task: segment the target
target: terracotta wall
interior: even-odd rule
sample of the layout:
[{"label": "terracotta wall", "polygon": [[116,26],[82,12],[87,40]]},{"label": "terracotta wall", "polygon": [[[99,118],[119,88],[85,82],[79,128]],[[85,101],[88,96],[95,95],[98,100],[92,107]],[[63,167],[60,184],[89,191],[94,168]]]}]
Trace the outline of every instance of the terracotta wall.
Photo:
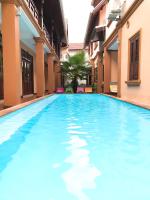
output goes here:
[{"label": "terracotta wall", "polygon": [[94,60],[94,68],[97,68],[98,59],[97,55]]},{"label": "terracotta wall", "polygon": [[[136,0],[126,0],[126,2],[123,0],[121,0],[123,5],[122,8],[122,17],[124,15],[129,8],[134,2]],[[125,3],[124,4],[124,2],[125,2]]]},{"label": "terracotta wall", "polygon": [[110,60],[111,64],[111,82],[117,82],[118,78],[118,52],[117,51],[113,51],[112,53],[111,51],[111,62]]},{"label": "terracotta wall", "polygon": [[[145,0],[129,19],[128,21],[129,25],[129,28],[126,23],[123,27],[122,32],[122,51],[121,56],[122,54],[121,65],[121,97],[132,100],[150,104],[150,69],[149,65],[150,61],[150,54],[149,56],[150,48],[150,39],[149,41],[150,33],[150,27],[147,20],[150,18],[150,9],[149,11],[150,6],[150,2],[149,0]],[[141,30],[141,42],[140,63],[140,73],[141,85],[139,86],[130,86],[130,87],[124,82],[127,81],[128,73],[128,65],[129,55],[128,57],[129,40],[137,31]]]},{"label": "terracotta wall", "polygon": [[96,74],[94,72],[95,70],[98,66],[98,57],[97,54],[93,61],[94,66],[93,67],[93,83],[96,82],[95,77],[96,79]]},{"label": "terracotta wall", "polygon": [[[121,6],[122,4],[122,9],[121,16],[123,17],[128,10],[135,0],[129,0],[123,1],[125,0],[119,0],[118,2],[114,0],[110,0],[106,7],[106,18],[107,20],[109,15],[111,11],[111,10],[115,9],[118,4],[118,9],[120,4]],[[117,23],[118,22],[114,21],[109,25],[110,26],[106,28],[106,40],[111,34],[111,33],[115,30]],[[106,23],[108,24],[108,19]]]},{"label": "terracotta wall", "polygon": [[48,65],[47,62],[48,64],[48,59],[47,55],[44,56],[45,64],[45,90],[48,91]]},{"label": "terracotta wall", "polygon": [[115,29],[117,24],[117,22],[112,22],[109,27],[106,27],[106,41]]},{"label": "terracotta wall", "polygon": [[103,6],[99,13],[99,25],[105,25],[106,23],[106,6],[107,5]]}]

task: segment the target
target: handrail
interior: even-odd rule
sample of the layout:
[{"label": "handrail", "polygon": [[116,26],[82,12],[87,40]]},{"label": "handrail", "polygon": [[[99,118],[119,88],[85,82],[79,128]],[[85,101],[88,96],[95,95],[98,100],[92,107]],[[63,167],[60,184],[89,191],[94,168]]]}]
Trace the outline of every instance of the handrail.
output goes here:
[{"label": "handrail", "polygon": [[35,18],[38,23],[39,23],[39,13],[37,8],[33,0],[25,0],[26,3],[31,12]]},{"label": "handrail", "polygon": [[26,4],[31,12],[37,23],[38,23],[42,30],[45,34],[45,36],[47,40],[49,43],[50,44],[53,46],[51,47],[55,49],[55,46],[53,40],[51,41],[50,35],[44,23],[40,23],[40,15],[38,10],[33,0],[24,0]]},{"label": "handrail", "polygon": [[49,42],[50,42],[50,35],[44,23],[43,26],[43,30],[45,34],[45,35]]}]

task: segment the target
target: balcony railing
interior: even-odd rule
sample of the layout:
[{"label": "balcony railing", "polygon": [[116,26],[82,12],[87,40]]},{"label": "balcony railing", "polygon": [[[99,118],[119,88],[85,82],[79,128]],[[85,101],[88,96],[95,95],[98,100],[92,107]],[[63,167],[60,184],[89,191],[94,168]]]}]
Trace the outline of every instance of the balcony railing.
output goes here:
[{"label": "balcony railing", "polygon": [[48,31],[44,23],[43,25],[43,30],[45,34],[45,35],[49,42],[50,42],[50,36]]},{"label": "balcony railing", "polygon": [[25,0],[26,3],[31,12],[38,23],[39,23],[39,13],[37,8],[33,0]]},{"label": "balcony railing", "polygon": [[[39,25],[41,26],[42,23],[40,23],[40,17],[39,12],[33,0],[25,0],[26,3],[32,14]],[[48,39],[49,42],[50,40],[50,36],[48,31],[44,23],[43,26],[44,27],[41,27],[43,30],[47,39]]]},{"label": "balcony railing", "polygon": [[40,15],[38,10],[33,0],[25,0],[25,2],[32,14],[35,19],[42,29],[45,34],[45,36],[55,50],[57,51],[56,47],[54,43],[53,38],[51,41],[50,35],[44,23],[40,21],[43,21],[41,20],[40,19]]}]

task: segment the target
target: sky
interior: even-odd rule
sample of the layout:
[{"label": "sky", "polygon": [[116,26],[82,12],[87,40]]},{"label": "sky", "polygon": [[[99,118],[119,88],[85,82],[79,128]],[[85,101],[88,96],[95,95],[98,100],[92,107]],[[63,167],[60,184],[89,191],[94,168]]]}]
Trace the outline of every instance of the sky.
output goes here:
[{"label": "sky", "polygon": [[90,12],[91,8],[91,0],[62,0],[63,4],[64,11],[65,17],[66,18],[68,19],[68,23],[69,39],[69,43],[80,43],[84,42],[84,39],[87,25]]}]

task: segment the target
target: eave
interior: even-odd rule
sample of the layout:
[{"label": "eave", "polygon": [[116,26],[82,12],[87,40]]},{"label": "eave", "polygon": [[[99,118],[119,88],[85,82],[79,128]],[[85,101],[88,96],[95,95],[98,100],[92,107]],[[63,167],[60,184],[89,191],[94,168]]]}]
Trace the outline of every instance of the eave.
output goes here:
[{"label": "eave", "polygon": [[[51,32],[52,28],[52,26],[54,26],[56,33],[55,31],[55,35],[57,35],[57,37],[62,44],[62,46],[63,46],[67,45],[68,41],[67,36],[67,29],[64,17],[63,7],[62,5],[62,1],[60,0],[44,0],[44,22],[49,32]],[[35,3],[39,10],[40,12],[41,6],[41,0],[34,0]]]},{"label": "eave", "polygon": [[107,0],[101,0],[99,4],[95,7],[91,13],[90,13],[87,27],[84,41],[84,47],[85,47],[89,44],[93,30],[94,30],[96,25],[97,25],[96,22],[98,21],[96,21],[98,18],[99,12],[102,7],[106,4]]}]

